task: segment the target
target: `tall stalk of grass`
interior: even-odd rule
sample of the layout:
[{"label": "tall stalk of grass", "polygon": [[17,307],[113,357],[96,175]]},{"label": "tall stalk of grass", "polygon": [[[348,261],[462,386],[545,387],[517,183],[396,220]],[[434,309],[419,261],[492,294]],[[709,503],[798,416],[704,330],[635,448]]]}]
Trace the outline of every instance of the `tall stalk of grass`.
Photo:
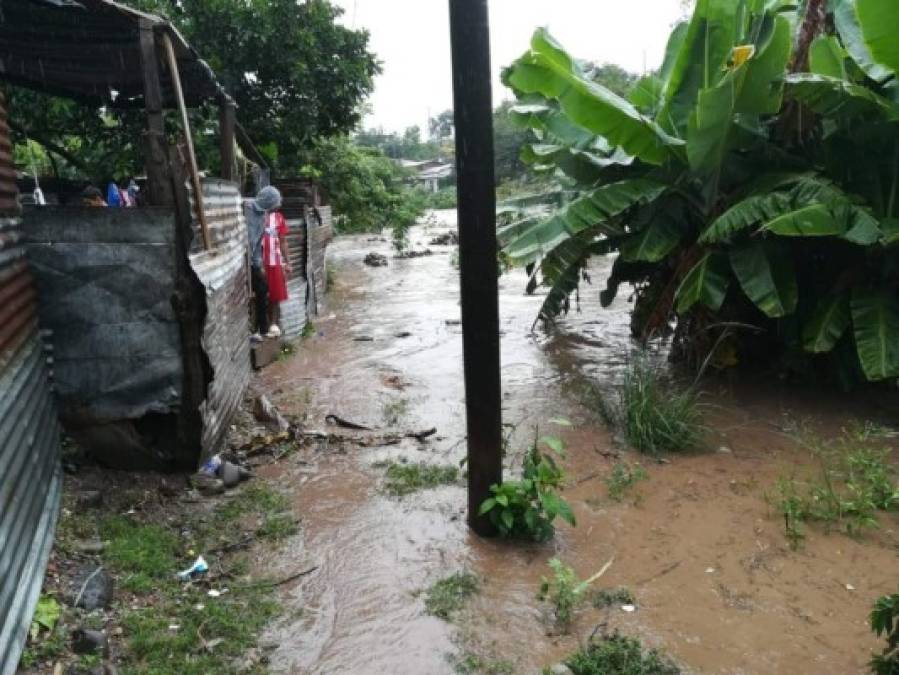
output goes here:
[{"label": "tall stalk of grass", "polygon": [[621,392],[621,413],[625,436],[630,444],[639,451],[654,454],[667,451],[674,452],[694,448],[700,443],[704,430],[695,387],[681,389],[663,377],[659,368],[650,363],[644,356],[639,355],[628,365]]}]

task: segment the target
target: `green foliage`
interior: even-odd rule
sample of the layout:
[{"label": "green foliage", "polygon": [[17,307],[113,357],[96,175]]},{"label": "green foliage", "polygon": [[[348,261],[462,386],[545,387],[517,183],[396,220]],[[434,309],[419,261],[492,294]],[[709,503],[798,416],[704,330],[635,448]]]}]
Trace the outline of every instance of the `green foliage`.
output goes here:
[{"label": "green foliage", "polygon": [[437,210],[454,209],[457,205],[457,197],[456,188],[453,186],[440,189],[438,192],[427,192],[426,199],[427,208]]},{"label": "green foliage", "polygon": [[665,656],[656,650],[645,650],[639,640],[615,633],[598,639],[591,640],[588,645],[577,652],[566,661],[566,665],[570,668],[574,675],[679,675],[682,671]]},{"label": "green foliage", "polygon": [[648,474],[644,468],[638,464],[631,465],[622,461],[618,461],[614,466],[610,475],[606,477],[606,483],[609,497],[616,502],[622,501],[629,491],[638,483],[648,478]]},{"label": "green foliage", "polygon": [[[640,80],[626,94],[592,78],[591,68],[571,56],[542,29],[535,32],[528,51],[504,72],[504,80],[519,100],[510,110],[516,121],[535,135],[521,153],[536,172],[563,174],[574,190],[574,198],[549,217],[514,223],[500,230],[500,241],[516,264],[538,263],[540,280],[550,289],[539,316],[548,320],[569,308],[568,297],[585,279],[581,272],[591,256],[620,253],[601,299],[608,306],[623,282],[637,288],[632,328],[642,338],[664,335],[676,320],[676,356],[698,366],[730,325],[759,327],[729,337],[735,364],[764,358],[804,374],[834,373],[843,385],[860,375],[871,382],[899,377],[899,279],[895,246],[899,200],[899,109],[893,89],[896,50],[884,26],[899,25],[899,5],[879,0],[843,0],[827,4],[835,32],[810,37],[810,72],[786,72],[806,14],[788,1],[706,0],[697,3],[689,21],[674,28],[660,70]],[[600,208],[595,197],[630,186],[615,208]],[[837,368],[814,368],[815,362],[827,360]]]},{"label": "green foliage", "polygon": [[121,583],[124,588],[137,593],[146,593],[152,591],[161,580],[172,577],[178,570],[177,566],[179,547],[177,537],[170,531],[158,525],[137,523],[131,518],[124,516],[110,516],[101,523],[100,529],[101,539],[109,542],[103,556],[121,576]]},{"label": "green foliage", "polygon": [[572,568],[566,565],[558,558],[552,558],[548,563],[553,573],[552,579],[543,576],[537,598],[542,601],[547,601],[551,604],[553,611],[553,618],[556,628],[564,633],[568,633],[571,627],[574,612],[577,607],[585,598],[585,594],[589,587],[588,583],[580,580]]},{"label": "green foliage", "polygon": [[36,639],[42,631],[52,632],[61,615],[61,606],[54,597],[46,595],[41,595],[35,608],[32,619],[29,635],[32,640]]},{"label": "green foliage", "polygon": [[384,402],[382,406],[382,418],[387,426],[396,426],[407,414],[409,410],[409,401],[405,398],[396,398]]},{"label": "green foliage", "polygon": [[899,593],[887,595],[877,599],[870,615],[870,622],[871,630],[879,637],[884,637],[888,643],[881,654],[874,655],[870,663],[871,671],[875,675],[899,675]]},{"label": "green foliage", "polygon": [[470,572],[457,572],[436,582],[427,590],[425,598],[425,609],[427,613],[449,621],[455,612],[461,609],[467,600],[478,591],[479,585],[478,578]]},{"label": "green foliage", "polygon": [[315,178],[324,188],[338,217],[337,227],[342,232],[378,232],[387,226],[392,229],[395,242],[403,242],[407,230],[423,212],[425,204],[422,193],[404,184],[408,173],[378,150],[359,147],[345,136],[316,140],[309,151],[304,153],[304,164],[301,173]]},{"label": "green foliage", "polygon": [[696,392],[693,388],[679,389],[663,379],[659,368],[655,366],[643,355],[637,355],[629,364],[624,377],[620,401],[625,436],[630,444],[639,451],[653,454],[682,451],[696,448],[701,442],[704,430]]},{"label": "green foliage", "polygon": [[608,607],[618,605],[636,605],[636,599],[632,592],[626,587],[619,587],[615,588],[608,588],[600,589],[593,593],[591,599],[593,606],[598,609],[602,609]]},{"label": "green foliage", "polygon": [[432,489],[440,486],[453,484],[458,480],[459,474],[458,467],[451,465],[434,465],[423,462],[416,463],[392,462],[387,465],[384,489],[390,494],[397,496],[404,496],[421,490]]},{"label": "green foliage", "polygon": [[780,478],[776,486],[773,502],[784,519],[786,537],[796,549],[805,537],[803,522],[817,522],[844,527],[847,533],[858,535],[864,528],[879,527],[878,512],[896,510],[899,506],[899,482],[895,479],[896,470],[888,461],[889,451],[862,444],[847,435],[832,444],[825,444],[814,439],[810,443],[820,462],[820,474],[803,480],[794,477]]},{"label": "green foliage", "polygon": [[573,526],[577,523],[570,506],[557,492],[563,482],[564,474],[551,455],[541,452],[538,447],[541,443],[560,455],[563,447],[561,440],[553,437],[546,437],[535,443],[524,458],[521,480],[508,480],[498,485],[491,486],[492,495],[481,504],[479,514],[488,516],[502,537],[546,541],[554,535],[553,521],[558,516]]},{"label": "green foliage", "polygon": [[489,659],[474,653],[467,652],[459,656],[455,656],[450,659],[455,673],[462,675],[514,675],[515,671],[513,664],[505,660]]}]

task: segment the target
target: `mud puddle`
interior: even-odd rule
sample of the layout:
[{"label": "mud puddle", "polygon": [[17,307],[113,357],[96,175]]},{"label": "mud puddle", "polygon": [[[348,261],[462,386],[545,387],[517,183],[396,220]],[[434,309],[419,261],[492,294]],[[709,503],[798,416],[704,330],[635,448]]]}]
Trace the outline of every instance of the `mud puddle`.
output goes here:
[{"label": "mud puddle", "polygon": [[[840,399],[809,404],[806,396],[711,385],[708,451],[658,463],[620,451],[596,414],[572,396],[572,383],[585,372],[607,385],[619,377],[629,357],[628,304],[624,293],[608,311],[598,308],[598,287],[581,295],[581,313],[573,312],[552,338],[530,332],[541,299],[523,295],[524,275],[517,271],[501,278],[501,322],[505,421],[513,426],[511,448],[524,448],[538,424],[546,430],[559,415],[575,423],[566,434],[570,487],[563,492],[578,516],[578,528],[559,527],[555,540],[543,546],[476,539],[464,525],[465,492],[461,484],[394,499],[382,493],[380,461],[390,458],[456,464],[464,454],[464,412],[457,276],[451,247],[427,246],[432,236],[452,225],[444,213],[441,225],[415,229],[415,249],[432,248],[433,256],[394,260],[387,244],[364,236],[339,238],[329,251],[331,288],[326,316],[316,320],[316,331],[291,358],[268,368],[255,383],[287,413],[307,417],[310,426],[321,426],[328,412],[369,426],[439,430],[426,444],[411,439],[387,448],[322,453],[271,468],[292,491],[305,535],[295,551],[263,563],[288,570],[307,560],[319,565],[318,571],[285,594],[286,616],[267,637],[279,646],[272,655],[271,668],[277,673],[440,674],[456,672],[452,660],[468,653],[510,664],[514,673],[534,673],[571,653],[599,624],[641,637],[647,645],[662,647],[692,673],[861,673],[875,644],[865,622],[874,596],[894,591],[899,522],[894,515],[882,518],[883,527],[858,539],[812,531],[802,551],[792,552],[765,498],[780,475],[812,461],[782,430],[795,420],[818,425],[823,434],[836,433],[851,416]],[[585,578],[615,558],[601,585],[629,587],[637,597],[638,611],[584,609],[569,636],[549,636],[535,594],[549,558],[557,555]],[[481,591],[452,625],[424,614],[421,591],[440,578],[465,568],[481,577]],[[609,501],[604,480],[619,457],[644,465],[649,476],[623,504]],[[367,268],[361,261],[372,250],[389,256],[388,268]],[[602,279],[605,261],[598,261],[593,279]]]}]

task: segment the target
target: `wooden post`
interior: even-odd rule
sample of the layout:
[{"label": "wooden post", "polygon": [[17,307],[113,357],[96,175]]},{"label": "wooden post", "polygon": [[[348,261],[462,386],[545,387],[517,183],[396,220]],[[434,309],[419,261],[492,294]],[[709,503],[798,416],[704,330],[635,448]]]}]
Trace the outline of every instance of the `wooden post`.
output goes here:
[{"label": "wooden post", "polygon": [[488,519],[477,514],[482,502],[490,496],[489,486],[502,481],[502,448],[498,281],[489,31],[487,0],[449,0],[454,95],[462,320],[468,444],[468,521],[474,531],[483,535],[495,534],[494,529]]},{"label": "wooden post", "polygon": [[141,19],[139,25],[139,39],[141,51],[145,106],[147,117],[147,126],[145,144],[145,160],[147,176],[147,202],[151,205],[171,205],[173,201],[171,185],[167,172],[167,145],[165,133],[162,95],[159,74],[158,56],[152,22],[146,19]]},{"label": "wooden post", "polygon": [[181,115],[183,128],[188,155],[188,166],[194,193],[194,202],[196,206],[196,215],[200,225],[205,249],[209,250],[211,246],[208,227],[203,206],[202,188],[193,142],[189,118],[183,94],[176,54],[169,35],[163,33],[163,41],[165,48],[174,92]]},{"label": "wooden post", "polygon": [[236,104],[231,98],[225,98],[220,105],[219,111],[220,123],[220,145],[221,167],[221,177],[226,180],[237,181],[237,174],[235,146]]}]

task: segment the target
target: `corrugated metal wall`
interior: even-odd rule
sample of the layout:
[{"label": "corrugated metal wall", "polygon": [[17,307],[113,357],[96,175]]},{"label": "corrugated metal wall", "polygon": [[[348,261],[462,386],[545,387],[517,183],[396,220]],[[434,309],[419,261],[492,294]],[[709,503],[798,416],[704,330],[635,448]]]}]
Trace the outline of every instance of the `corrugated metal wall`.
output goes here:
[{"label": "corrugated metal wall", "polygon": [[306,227],[305,212],[309,196],[302,183],[294,181],[277,181],[275,184],[282,193],[282,209],[289,231],[287,239],[289,248],[292,271],[288,278],[288,300],[281,304],[281,326],[283,336],[290,340],[295,339],[301,335],[307,322],[306,304],[307,294],[306,269],[307,250],[306,245]]},{"label": "corrugated metal wall", "polygon": [[0,94],[0,675],[10,675],[15,672],[42,584],[58,513],[61,487],[59,427],[47,369],[47,359],[37,329],[37,297],[22,246],[15,182],[4,100]]},{"label": "corrugated metal wall", "polygon": [[308,287],[307,313],[311,316],[316,316],[324,309],[325,295],[327,284],[326,257],[326,249],[328,244],[333,238],[331,206],[320,206],[307,211],[307,255],[306,272]]},{"label": "corrugated metal wall", "polygon": [[249,348],[249,297],[246,250],[247,236],[240,193],[236,184],[219,179],[203,178],[202,183],[204,210],[209,228],[211,247],[208,251],[202,250],[202,238],[197,234],[194,238],[195,245],[190,255],[190,263],[206,291],[207,309],[202,340],[214,377],[208,387],[206,401],[199,407],[203,421],[202,450],[204,458],[217,452],[233,415],[241,402],[251,375]]}]

